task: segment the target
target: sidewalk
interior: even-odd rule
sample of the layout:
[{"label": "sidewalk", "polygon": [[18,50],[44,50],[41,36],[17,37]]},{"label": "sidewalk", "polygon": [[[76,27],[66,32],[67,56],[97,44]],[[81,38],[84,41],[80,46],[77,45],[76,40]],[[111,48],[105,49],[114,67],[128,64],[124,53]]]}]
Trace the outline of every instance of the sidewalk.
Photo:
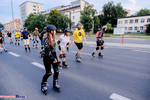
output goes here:
[{"label": "sidewalk", "polygon": [[[142,49],[146,49],[150,50],[150,43],[149,45],[147,44],[134,44],[124,43],[122,46],[122,43],[113,43],[105,42],[105,44],[103,45],[110,47],[114,47],[127,48],[131,48]],[[87,44],[90,45],[96,46],[96,42],[91,41],[87,41]]]}]

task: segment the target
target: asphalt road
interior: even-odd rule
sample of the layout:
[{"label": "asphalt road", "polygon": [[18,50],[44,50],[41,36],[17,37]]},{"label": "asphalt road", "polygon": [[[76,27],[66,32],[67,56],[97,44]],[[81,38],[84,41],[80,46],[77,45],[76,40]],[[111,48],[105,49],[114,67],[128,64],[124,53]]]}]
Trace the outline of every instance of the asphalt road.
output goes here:
[{"label": "asphalt road", "polygon": [[[25,52],[22,42],[20,46],[16,46],[13,44],[9,44],[6,37],[6,42],[5,46],[9,52],[3,52],[0,56],[0,96],[17,96],[15,95],[23,96],[27,96],[20,100],[80,100],[137,100],[150,100],[150,63],[149,65],[150,59],[150,51],[146,51],[144,52],[131,49],[123,49],[119,48],[105,47],[103,52],[104,58],[97,58],[98,51],[94,60],[91,56],[91,54],[94,49],[94,47],[89,46],[85,44],[82,56],[82,63],[76,63],[74,57],[77,50],[74,44],[67,56],[67,62],[70,67],[69,69],[62,69],[60,75],[59,80],[59,84],[61,87],[61,93],[58,93],[52,89],[52,75],[48,81],[49,85],[48,90],[48,94],[45,96],[40,90],[40,85],[42,78],[45,73],[42,67],[43,63],[41,58],[39,56],[40,46],[39,44],[39,49],[31,49],[31,52]],[[0,99],[1,100],[12,100],[10,99]],[[17,100],[19,99],[14,99]]]}]

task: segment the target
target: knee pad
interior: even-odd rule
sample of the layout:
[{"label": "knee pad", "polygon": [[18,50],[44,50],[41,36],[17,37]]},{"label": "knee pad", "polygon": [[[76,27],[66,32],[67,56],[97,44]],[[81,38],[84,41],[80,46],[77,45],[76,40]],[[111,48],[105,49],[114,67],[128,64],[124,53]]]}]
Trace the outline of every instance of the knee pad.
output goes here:
[{"label": "knee pad", "polygon": [[47,76],[51,76],[52,74],[52,72],[50,72],[46,73]]},{"label": "knee pad", "polygon": [[35,43],[35,42],[36,41],[32,42]]},{"label": "knee pad", "polygon": [[96,47],[96,50],[99,50],[99,47]]},{"label": "knee pad", "polygon": [[21,39],[17,40],[20,41],[20,40]]},{"label": "knee pad", "polygon": [[63,54],[63,58],[66,58],[66,54]]},{"label": "knee pad", "polygon": [[41,47],[42,50],[44,47]]},{"label": "knee pad", "polygon": [[55,68],[57,69],[54,69],[54,73],[57,74],[59,74],[59,68]]},{"label": "knee pad", "polygon": [[63,55],[61,54],[60,53],[59,58],[63,58]]},{"label": "knee pad", "polygon": [[105,47],[101,47],[101,50],[105,49],[103,48]]},{"label": "knee pad", "polygon": [[38,41],[37,42],[38,44]]}]

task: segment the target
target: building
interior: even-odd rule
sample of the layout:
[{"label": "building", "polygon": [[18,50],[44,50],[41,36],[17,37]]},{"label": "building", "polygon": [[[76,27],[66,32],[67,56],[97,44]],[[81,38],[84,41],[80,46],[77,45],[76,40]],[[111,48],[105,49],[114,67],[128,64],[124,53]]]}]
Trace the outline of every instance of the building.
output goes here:
[{"label": "building", "polygon": [[20,14],[21,24],[21,28],[23,28],[23,25],[25,20],[30,13],[34,13],[35,14],[43,11],[43,4],[38,3],[30,1],[27,1],[23,3],[19,6],[20,8]]},{"label": "building", "polygon": [[141,32],[145,32],[146,28],[146,25],[150,24],[150,15],[145,15],[143,16],[132,16],[121,18],[120,17],[117,21],[117,29],[119,27],[123,27],[125,29],[125,33],[134,33]]},{"label": "building", "polygon": [[[13,21],[9,21],[5,23],[4,26],[4,30],[6,31],[13,30]],[[20,19],[14,19],[14,26],[15,30],[21,30],[21,28]]]},{"label": "building", "polygon": [[75,26],[80,20],[80,15],[81,17],[80,11],[83,11],[84,7],[89,6],[87,5],[91,5],[89,3],[83,0],[79,0],[72,2],[68,5],[63,6],[65,5],[63,5],[52,8],[47,10],[48,11],[43,12],[43,14],[44,14],[48,17],[49,14],[51,10],[57,9],[59,11],[67,15],[71,20],[74,24]]},{"label": "building", "polygon": [[131,11],[132,10],[126,9],[123,10],[127,12],[127,16],[131,16]]}]

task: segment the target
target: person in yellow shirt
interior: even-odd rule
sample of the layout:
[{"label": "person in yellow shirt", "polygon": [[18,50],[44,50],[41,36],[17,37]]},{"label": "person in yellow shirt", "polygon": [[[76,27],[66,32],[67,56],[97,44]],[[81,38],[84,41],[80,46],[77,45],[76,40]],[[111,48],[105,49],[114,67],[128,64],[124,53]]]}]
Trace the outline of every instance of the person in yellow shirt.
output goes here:
[{"label": "person in yellow shirt", "polygon": [[[81,29],[82,25],[79,21],[77,24],[77,30],[74,32],[73,37],[71,42],[71,46],[72,48],[73,40],[76,45],[78,49],[78,51],[76,55],[76,62],[81,62],[81,58],[80,55],[82,51],[83,47],[82,39],[84,39],[86,45],[86,40],[84,31],[85,30]],[[75,38],[75,42],[74,40]]]},{"label": "person in yellow shirt", "polygon": [[22,33],[18,32],[18,30],[16,30],[15,37],[16,40],[15,45],[17,45],[17,42],[19,46],[20,44],[20,40],[21,34]]}]

